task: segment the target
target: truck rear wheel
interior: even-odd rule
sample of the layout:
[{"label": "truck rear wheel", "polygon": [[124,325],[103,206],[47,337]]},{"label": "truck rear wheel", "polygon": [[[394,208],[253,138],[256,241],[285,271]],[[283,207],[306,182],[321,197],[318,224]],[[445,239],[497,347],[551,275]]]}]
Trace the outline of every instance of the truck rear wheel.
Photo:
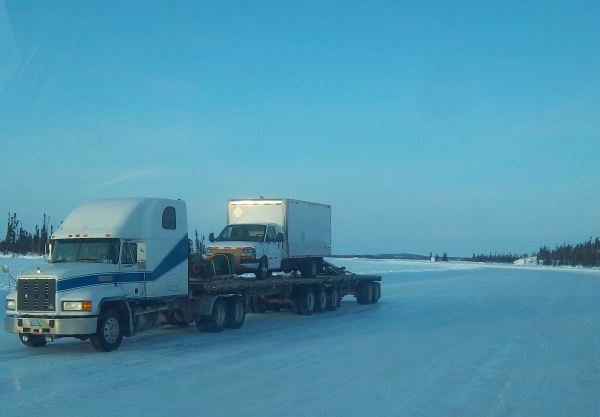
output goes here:
[{"label": "truck rear wheel", "polygon": [[229,298],[227,303],[228,307],[227,322],[226,327],[233,329],[238,329],[242,327],[245,321],[246,311],[245,304],[242,297],[238,296],[234,296]]},{"label": "truck rear wheel", "polygon": [[327,308],[327,296],[325,288],[321,286],[318,286],[315,291],[315,310],[316,312],[321,313],[325,312]]},{"label": "truck rear wheel", "polygon": [[46,340],[44,336],[32,334],[19,334],[19,339],[24,346],[31,347],[42,347],[46,345]]},{"label": "truck rear wheel", "polygon": [[121,344],[123,336],[123,326],[121,317],[116,309],[109,309],[99,314],[96,333],[90,336],[90,340],[94,348],[99,351],[106,352],[116,350]]},{"label": "truck rear wheel", "polygon": [[227,307],[225,302],[223,298],[219,297],[214,301],[211,315],[203,315],[201,318],[201,327],[196,323],[198,328],[203,331],[217,333],[223,331],[225,327],[227,320]]},{"label": "truck rear wheel", "polygon": [[303,262],[302,267],[301,273],[302,277],[309,278],[314,278],[317,274],[317,263],[315,259],[313,258],[308,258]]}]

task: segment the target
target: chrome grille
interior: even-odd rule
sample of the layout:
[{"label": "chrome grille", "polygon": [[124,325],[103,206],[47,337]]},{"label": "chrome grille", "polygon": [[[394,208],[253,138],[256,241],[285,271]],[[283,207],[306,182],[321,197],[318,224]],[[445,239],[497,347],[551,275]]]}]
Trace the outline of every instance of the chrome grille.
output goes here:
[{"label": "chrome grille", "polygon": [[55,311],[56,281],[53,279],[19,279],[17,287],[17,311],[29,311],[44,312]]}]

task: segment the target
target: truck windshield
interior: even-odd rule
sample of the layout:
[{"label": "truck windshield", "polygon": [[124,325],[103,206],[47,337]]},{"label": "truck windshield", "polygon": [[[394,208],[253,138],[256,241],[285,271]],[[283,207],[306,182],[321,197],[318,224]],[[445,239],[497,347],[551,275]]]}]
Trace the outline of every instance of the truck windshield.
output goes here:
[{"label": "truck windshield", "polygon": [[117,264],[119,252],[119,239],[67,239],[63,240],[57,240],[53,242],[52,255],[50,261],[51,263],[66,262],[81,262],[104,263]]},{"label": "truck windshield", "polygon": [[266,225],[248,224],[238,224],[236,225],[227,225],[215,240],[216,241],[253,241],[258,242],[263,241]]}]

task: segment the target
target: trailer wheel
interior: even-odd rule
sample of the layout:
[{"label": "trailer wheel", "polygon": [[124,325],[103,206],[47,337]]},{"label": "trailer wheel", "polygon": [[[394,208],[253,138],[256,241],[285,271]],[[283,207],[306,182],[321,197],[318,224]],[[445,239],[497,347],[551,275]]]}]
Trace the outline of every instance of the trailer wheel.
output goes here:
[{"label": "trailer wheel", "polygon": [[315,291],[315,311],[318,313],[322,313],[326,311],[327,307],[327,296],[325,288],[321,286],[318,286]]},{"label": "trailer wheel", "polygon": [[31,347],[42,347],[46,345],[46,340],[44,336],[32,334],[19,334],[19,339],[24,346]]},{"label": "trailer wheel", "polygon": [[268,303],[260,296],[252,296],[251,300],[252,310],[253,313],[263,314],[267,312]]},{"label": "trailer wheel", "polygon": [[124,331],[121,317],[115,309],[109,309],[99,314],[96,333],[90,336],[90,340],[94,348],[99,351],[106,352],[115,350],[120,346],[123,336],[123,331]]},{"label": "trailer wheel", "polygon": [[381,297],[381,287],[379,282],[374,282],[372,283],[373,293],[371,301],[373,305],[374,304],[378,303],[378,302]]},{"label": "trailer wheel", "polygon": [[360,304],[366,305],[371,304],[371,303],[373,296],[373,287],[370,282],[363,282],[359,287],[357,291],[357,302]]},{"label": "trailer wheel", "polygon": [[217,333],[223,331],[227,322],[227,307],[225,302],[222,297],[218,297],[214,302],[211,315],[202,316],[201,321],[202,326],[201,330],[206,332],[210,332]]},{"label": "trailer wheel", "polygon": [[233,329],[238,329],[242,327],[245,321],[246,313],[245,303],[243,302],[243,298],[239,296],[234,296],[229,298],[227,303],[228,305],[228,317],[226,327]]},{"label": "trailer wheel", "polygon": [[332,286],[329,292],[329,296],[328,296],[326,309],[329,311],[334,311],[339,307],[340,299],[340,295],[338,289],[334,286]]},{"label": "trailer wheel", "polygon": [[314,311],[315,307],[315,294],[313,288],[308,288],[300,294],[298,301],[299,310],[301,314],[307,316],[311,315]]}]

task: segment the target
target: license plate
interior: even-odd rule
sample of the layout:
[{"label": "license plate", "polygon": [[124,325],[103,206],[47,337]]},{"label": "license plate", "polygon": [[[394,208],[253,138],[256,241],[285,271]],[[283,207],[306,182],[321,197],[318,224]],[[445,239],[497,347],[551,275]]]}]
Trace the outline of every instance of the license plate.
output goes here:
[{"label": "license plate", "polygon": [[33,327],[42,327],[43,323],[43,320],[41,319],[30,319],[29,322],[30,326]]}]

